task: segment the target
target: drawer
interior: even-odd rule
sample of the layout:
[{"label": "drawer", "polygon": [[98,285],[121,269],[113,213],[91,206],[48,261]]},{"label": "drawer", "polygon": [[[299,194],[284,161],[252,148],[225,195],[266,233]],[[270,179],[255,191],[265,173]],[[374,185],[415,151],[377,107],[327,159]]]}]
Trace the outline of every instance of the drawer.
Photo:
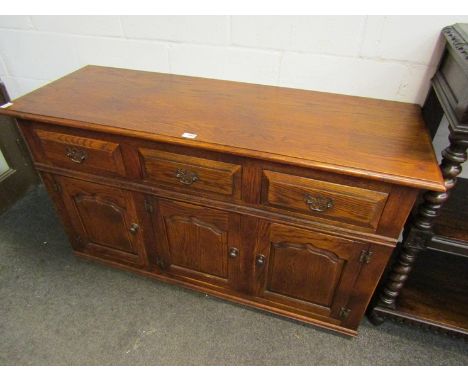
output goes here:
[{"label": "drawer", "polygon": [[114,142],[56,131],[45,130],[37,128],[35,132],[41,148],[42,153],[35,153],[39,162],[43,161],[56,166],[92,173],[99,173],[125,176],[126,172],[119,144]]},{"label": "drawer", "polygon": [[312,217],[320,217],[373,229],[376,229],[389,193],[380,191],[347,185],[271,171],[263,170],[261,204],[274,207],[286,211],[303,214]]},{"label": "drawer", "polygon": [[142,167],[143,177],[145,181],[159,185],[174,186],[181,189],[191,191],[206,192],[236,199],[240,199],[241,189],[241,166],[236,164],[218,161],[159,150],[144,148],[140,148],[139,151]]}]

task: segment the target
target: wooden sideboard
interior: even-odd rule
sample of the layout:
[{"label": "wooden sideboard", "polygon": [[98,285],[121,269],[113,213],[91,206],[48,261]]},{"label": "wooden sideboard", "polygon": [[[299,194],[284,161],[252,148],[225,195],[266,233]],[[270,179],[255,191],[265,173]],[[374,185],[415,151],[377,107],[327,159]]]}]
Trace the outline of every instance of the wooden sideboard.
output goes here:
[{"label": "wooden sideboard", "polygon": [[172,283],[350,335],[354,335],[420,189],[445,191],[444,183],[418,105],[341,95],[250,84],[92,66],[88,66],[14,101],[0,113],[15,117],[28,144],[35,163],[60,215],[76,255]]}]

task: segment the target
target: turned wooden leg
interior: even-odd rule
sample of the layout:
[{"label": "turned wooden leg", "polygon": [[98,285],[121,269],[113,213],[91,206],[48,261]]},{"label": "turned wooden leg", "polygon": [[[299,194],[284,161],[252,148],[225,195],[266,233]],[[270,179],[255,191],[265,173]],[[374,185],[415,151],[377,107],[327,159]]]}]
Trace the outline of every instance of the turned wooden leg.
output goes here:
[{"label": "turned wooden leg", "polygon": [[[461,166],[467,159],[468,140],[456,139],[452,134],[449,136],[450,144],[442,153],[443,159],[440,166],[445,182],[446,192],[439,192],[429,191],[424,194],[423,201],[417,208],[417,213],[406,228],[401,249],[390,271],[375,304],[390,308],[395,308],[396,301],[410,273],[415,260],[420,253],[425,250],[426,244],[433,234],[432,230],[435,219],[440,213],[442,207],[448,198],[451,189],[455,186],[458,176],[463,168]],[[369,315],[370,321],[375,324],[383,323],[384,317],[372,309]]]}]

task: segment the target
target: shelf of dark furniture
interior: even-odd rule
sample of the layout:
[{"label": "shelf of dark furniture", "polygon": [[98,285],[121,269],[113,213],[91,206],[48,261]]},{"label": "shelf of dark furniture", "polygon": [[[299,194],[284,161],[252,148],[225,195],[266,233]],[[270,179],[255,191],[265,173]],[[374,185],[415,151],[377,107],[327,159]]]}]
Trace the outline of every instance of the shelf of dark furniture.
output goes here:
[{"label": "shelf of dark furniture", "polygon": [[428,244],[428,248],[457,255],[468,256],[468,179],[463,178],[459,178],[447,202],[443,207],[440,215],[436,221],[433,229],[434,235]]},{"label": "shelf of dark furniture", "polygon": [[396,309],[378,306],[374,309],[387,316],[434,327],[464,335],[468,335],[468,293],[468,262],[463,258],[440,252],[432,251],[427,251],[416,260],[410,277],[398,297],[398,304]]}]

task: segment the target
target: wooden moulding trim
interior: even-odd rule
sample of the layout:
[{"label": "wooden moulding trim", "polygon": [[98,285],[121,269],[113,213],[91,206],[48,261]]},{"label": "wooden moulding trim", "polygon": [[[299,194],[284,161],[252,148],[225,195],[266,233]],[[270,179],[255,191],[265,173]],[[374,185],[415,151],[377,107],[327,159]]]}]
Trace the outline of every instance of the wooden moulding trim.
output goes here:
[{"label": "wooden moulding trim", "polygon": [[323,223],[317,223],[312,220],[302,219],[279,213],[264,210],[251,206],[245,205],[241,205],[237,202],[233,203],[212,199],[208,200],[202,196],[190,195],[173,191],[158,188],[152,185],[131,182],[114,178],[110,178],[59,168],[45,164],[36,162],[35,167],[40,171],[55,174],[86,181],[118,187],[128,190],[154,195],[158,197],[174,200],[183,201],[201,205],[210,205],[211,208],[220,209],[251,216],[262,219],[266,219],[302,228],[306,227],[315,231],[342,237],[348,239],[377,244],[393,248],[397,244],[397,239],[379,235],[363,231],[357,231],[354,229],[334,226]]},{"label": "wooden moulding trim", "polygon": [[229,146],[198,141],[190,140],[153,133],[140,132],[123,128],[109,126],[48,116],[44,116],[5,109],[0,109],[0,114],[22,119],[54,124],[71,127],[86,129],[98,132],[116,134],[158,142],[170,143],[174,143],[185,146],[204,149],[258,159],[262,159],[309,168],[323,170],[346,175],[351,175],[363,178],[370,179],[412,187],[441,192],[445,191],[442,175],[440,177],[440,182],[431,181],[414,178],[398,176],[349,167],[342,166],[308,160],[266,152],[261,152]]},{"label": "wooden moulding trim", "polygon": [[287,318],[304,322],[315,326],[334,331],[347,336],[354,337],[357,335],[357,331],[330,323],[295,313],[285,311],[281,309],[252,300],[230,290],[229,294],[213,289],[197,285],[187,282],[162,274],[154,273],[144,269],[140,269],[106,259],[99,258],[79,251],[74,251],[74,254],[79,257],[104,264],[116,268],[129,271],[164,282],[185,287],[196,291],[204,293],[226,300],[247,305],[259,309],[277,314]]},{"label": "wooden moulding trim", "polygon": [[462,36],[458,30],[457,24],[450,26],[448,26],[442,29],[442,32],[448,44],[451,48],[454,53],[453,55],[461,64],[463,70],[468,73],[468,66],[465,65],[465,61],[468,59],[468,43]]},{"label": "wooden moulding trim", "polygon": [[468,125],[462,124],[459,121],[458,117],[457,117],[452,105],[456,105],[455,98],[450,88],[442,74],[438,71],[432,80],[432,86],[442,107],[443,111],[449,122],[449,130],[453,131],[456,134],[460,134],[464,135],[468,130]]}]

